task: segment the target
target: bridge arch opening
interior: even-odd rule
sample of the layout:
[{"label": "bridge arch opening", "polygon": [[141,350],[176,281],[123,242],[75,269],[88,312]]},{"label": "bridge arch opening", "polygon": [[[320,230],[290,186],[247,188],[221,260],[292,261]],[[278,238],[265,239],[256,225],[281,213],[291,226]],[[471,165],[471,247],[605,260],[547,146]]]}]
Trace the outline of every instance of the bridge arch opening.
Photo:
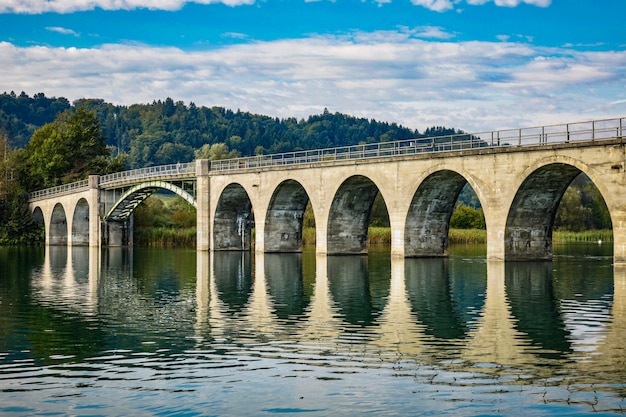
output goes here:
[{"label": "bridge arch opening", "polygon": [[[367,252],[369,240],[369,229],[372,209],[379,193],[379,189],[372,180],[364,176],[356,175],[347,179],[341,184],[334,197],[329,212],[327,234],[327,242],[328,254],[358,254]],[[380,209],[387,217],[386,221],[388,222],[388,211],[383,198],[378,196],[378,201],[381,207]]]},{"label": "bridge arch opening", "polygon": [[133,245],[142,246],[194,246],[196,242],[196,208],[181,197],[174,193],[167,190],[158,190],[139,204],[133,212]]},{"label": "bridge arch opening", "polygon": [[254,223],[254,215],[251,201],[247,192],[240,184],[234,183],[224,188],[219,198],[214,217],[213,228],[214,250],[220,251],[227,250],[250,250],[252,246],[252,230]]},{"label": "bridge arch opening", "polygon": [[68,241],[68,232],[67,219],[64,207],[61,203],[57,203],[54,207],[52,212],[49,229],[49,245],[67,245]]},{"label": "bridge arch opening", "polygon": [[294,180],[284,180],[277,188],[274,192],[270,201],[265,221],[264,243],[266,252],[298,252],[302,250],[303,242],[303,228],[306,208],[309,206],[309,197],[304,188],[300,183]]},{"label": "bridge arch opening", "polygon": [[[603,197],[584,172],[576,166],[563,163],[553,163],[541,167],[532,172],[521,184],[512,202],[507,218],[505,234],[505,259],[514,261],[535,260],[551,260],[553,253],[553,234],[555,226],[563,229],[570,228],[572,224],[576,224],[577,232],[594,226],[585,219],[594,218],[601,221],[602,227],[612,229],[610,217]],[[593,197],[591,202],[589,197],[581,198],[581,187],[587,187]],[[565,226],[566,221],[570,226]]]},{"label": "bridge arch opening", "polygon": [[[195,230],[185,230],[177,234],[173,232],[174,226],[162,227],[163,225],[155,224],[154,219],[164,217],[162,212],[158,210],[153,212],[153,219],[148,218],[146,222],[142,223],[143,228],[140,233],[139,242],[134,242],[135,235],[134,214],[137,208],[156,192],[160,199],[164,195],[174,194],[187,202],[195,208],[196,204],[192,189],[192,185],[185,182],[172,182],[155,180],[140,183],[129,187],[106,191],[110,194],[106,200],[115,202],[107,207],[103,232],[103,242],[109,246],[123,246],[136,243],[147,245],[158,245],[163,246],[180,244],[191,245],[195,244]],[[193,234],[193,239],[187,238]]]},{"label": "bridge arch opening", "polygon": [[32,214],[32,220],[33,222],[39,230],[41,234],[40,236],[43,237],[43,241],[45,241],[45,236],[46,232],[45,225],[45,219],[42,208],[38,206],[37,206],[33,209]]},{"label": "bridge arch opening", "polygon": [[81,198],[77,203],[74,209],[72,224],[72,246],[82,246],[89,245],[89,204],[85,198]]},{"label": "bridge arch opening", "polygon": [[405,257],[440,257],[448,255],[450,221],[460,194],[467,183],[466,179],[458,173],[450,170],[443,170],[432,173],[420,184],[411,201],[405,224]]}]

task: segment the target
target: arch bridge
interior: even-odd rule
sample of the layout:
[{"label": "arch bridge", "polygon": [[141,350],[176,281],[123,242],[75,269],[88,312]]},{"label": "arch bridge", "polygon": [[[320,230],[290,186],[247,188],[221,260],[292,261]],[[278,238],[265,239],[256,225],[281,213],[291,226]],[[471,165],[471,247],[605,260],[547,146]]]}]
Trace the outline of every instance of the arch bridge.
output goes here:
[{"label": "arch bridge", "polygon": [[89,180],[35,192],[29,196],[34,217],[45,224],[47,245],[132,245],[132,213],[139,203],[159,189],[167,189],[177,194],[197,208],[197,250],[254,250],[265,252],[292,252],[301,250],[304,211],[310,202],[316,225],[316,252],[322,254],[351,254],[367,252],[368,220],[375,197],[380,194],[387,207],[391,228],[391,254],[409,257],[438,257],[447,255],[449,221],[460,191],[468,182],[481,202],[487,227],[487,255],[488,259],[517,260],[551,259],[554,217],[560,201],[571,181],[581,174],[587,175],[600,191],[610,213],[614,236],[614,258],[616,263],[626,263],[626,153],[623,131],[626,117],[565,124],[416,139],[214,161],[200,160],[190,163],[159,166],[101,176],[90,176]]}]

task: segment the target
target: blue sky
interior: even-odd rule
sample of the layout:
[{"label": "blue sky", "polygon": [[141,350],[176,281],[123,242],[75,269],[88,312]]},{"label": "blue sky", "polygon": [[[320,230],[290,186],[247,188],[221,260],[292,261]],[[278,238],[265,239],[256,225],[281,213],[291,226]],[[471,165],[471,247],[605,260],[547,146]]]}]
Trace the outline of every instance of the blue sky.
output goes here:
[{"label": "blue sky", "polygon": [[77,98],[100,98],[116,104],[147,103],[168,97],[207,106],[215,105],[278,117],[305,117],[325,110],[398,123],[421,130],[434,125],[452,127],[474,132],[496,129],[626,116],[626,0],[362,0],[308,1],[202,0],[191,2],[177,0],[0,0],[0,91]]}]

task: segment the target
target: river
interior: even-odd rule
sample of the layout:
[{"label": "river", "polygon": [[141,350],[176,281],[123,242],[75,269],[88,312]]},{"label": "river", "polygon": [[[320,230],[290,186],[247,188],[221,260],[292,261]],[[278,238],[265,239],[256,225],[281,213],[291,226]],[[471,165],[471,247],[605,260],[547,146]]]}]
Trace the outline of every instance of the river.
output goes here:
[{"label": "river", "polygon": [[385,248],[373,250],[366,256],[320,256],[309,250],[301,254],[200,253],[184,249],[0,248],[0,416],[244,416],[457,415],[602,416],[626,412],[626,267],[613,267],[611,244],[556,245],[553,262],[506,263],[486,261],[484,246],[454,246],[448,259],[395,259]]}]

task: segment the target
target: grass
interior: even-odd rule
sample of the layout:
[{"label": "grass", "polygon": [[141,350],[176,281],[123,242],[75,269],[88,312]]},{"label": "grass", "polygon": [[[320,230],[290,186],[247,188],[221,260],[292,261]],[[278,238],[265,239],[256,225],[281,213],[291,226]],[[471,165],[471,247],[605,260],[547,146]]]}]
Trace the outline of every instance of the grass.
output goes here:
[{"label": "grass", "polygon": [[[580,232],[558,231],[553,231],[553,242],[595,242],[599,240],[606,241],[613,241],[613,234],[612,230],[591,230]],[[485,229],[449,229],[449,244],[486,244],[487,240],[487,234]],[[391,233],[390,228],[382,227],[370,227],[368,232],[369,244],[391,244]],[[307,245],[315,244],[315,228],[305,228],[303,231],[303,243]]]},{"label": "grass", "polygon": [[596,242],[600,240],[605,241],[613,241],[613,230],[588,230],[580,232],[560,231],[553,231],[553,242]]},{"label": "grass", "polygon": [[[192,247],[196,245],[196,228],[179,228],[160,227],[139,230],[135,229],[134,244],[140,246],[157,246],[161,247],[174,246],[185,246]],[[596,242],[600,240],[608,242],[613,240],[613,230],[591,230],[581,232],[553,231],[553,242]],[[449,244],[485,244],[487,240],[486,230],[478,229],[449,229]],[[387,227],[370,227],[368,231],[368,243],[372,245],[391,244],[391,230]],[[303,245],[312,245],[316,244],[316,229],[309,227],[303,229]]]},{"label": "grass", "polygon": [[192,247],[196,245],[196,228],[181,228],[158,227],[154,228],[148,228],[137,230],[136,229],[133,237],[135,245],[140,246],[165,247]]}]

